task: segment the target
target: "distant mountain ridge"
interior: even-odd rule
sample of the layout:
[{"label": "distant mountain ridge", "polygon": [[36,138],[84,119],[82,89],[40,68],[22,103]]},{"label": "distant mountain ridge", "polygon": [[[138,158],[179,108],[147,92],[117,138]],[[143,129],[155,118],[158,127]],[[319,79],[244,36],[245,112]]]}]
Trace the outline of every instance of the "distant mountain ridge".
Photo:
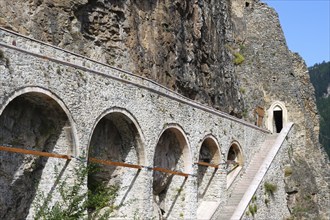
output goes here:
[{"label": "distant mountain ridge", "polygon": [[315,89],[315,94],[317,102],[317,106],[320,116],[320,142],[323,146],[330,157],[330,61],[327,62],[323,61],[322,63],[316,64],[313,66],[308,68],[310,76],[311,81]]}]

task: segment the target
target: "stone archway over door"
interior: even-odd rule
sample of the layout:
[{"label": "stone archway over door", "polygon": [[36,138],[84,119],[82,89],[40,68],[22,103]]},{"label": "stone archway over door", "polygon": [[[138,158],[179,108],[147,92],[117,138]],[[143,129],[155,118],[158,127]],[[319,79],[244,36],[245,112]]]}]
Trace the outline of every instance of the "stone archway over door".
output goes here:
[{"label": "stone archway over door", "polygon": [[273,103],[267,111],[267,118],[266,125],[267,129],[271,131],[273,133],[279,133],[288,121],[288,115],[287,110],[283,102],[277,101]]},{"label": "stone archway over door", "polygon": [[282,109],[278,106],[276,106],[273,111],[273,131],[277,133],[280,133],[281,129],[282,131],[283,125],[283,113]]}]

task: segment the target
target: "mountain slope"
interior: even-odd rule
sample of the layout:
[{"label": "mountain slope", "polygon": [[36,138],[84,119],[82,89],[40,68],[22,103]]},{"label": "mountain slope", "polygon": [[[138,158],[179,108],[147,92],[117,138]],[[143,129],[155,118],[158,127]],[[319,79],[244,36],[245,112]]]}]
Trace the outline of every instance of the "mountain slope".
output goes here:
[{"label": "mountain slope", "polygon": [[328,155],[330,156],[330,95],[330,62],[323,62],[319,64],[315,64],[314,66],[308,68],[311,80],[312,83],[315,89],[315,94],[317,103],[317,107],[320,115],[320,142],[325,149]]}]

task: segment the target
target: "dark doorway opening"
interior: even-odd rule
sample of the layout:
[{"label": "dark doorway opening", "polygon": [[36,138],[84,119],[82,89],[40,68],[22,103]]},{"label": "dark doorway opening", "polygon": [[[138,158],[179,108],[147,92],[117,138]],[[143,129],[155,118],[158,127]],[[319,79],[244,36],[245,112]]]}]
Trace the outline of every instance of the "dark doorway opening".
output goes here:
[{"label": "dark doorway opening", "polygon": [[274,111],[274,119],[276,131],[276,133],[280,133],[281,129],[282,131],[283,125],[283,116],[282,111]]}]

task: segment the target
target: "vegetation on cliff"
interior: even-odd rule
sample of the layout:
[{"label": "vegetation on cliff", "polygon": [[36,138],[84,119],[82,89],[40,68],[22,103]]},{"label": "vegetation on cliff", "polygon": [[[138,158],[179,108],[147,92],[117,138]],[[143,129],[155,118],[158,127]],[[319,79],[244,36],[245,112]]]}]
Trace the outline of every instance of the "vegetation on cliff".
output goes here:
[{"label": "vegetation on cliff", "polygon": [[317,102],[317,106],[320,116],[320,142],[325,149],[328,155],[330,156],[330,99],[329,95],[330,91],[330,61],[328,62],[323,61],[322,63],[309,67],[309,72],[312,83],[315,89],[315,94]]}]

